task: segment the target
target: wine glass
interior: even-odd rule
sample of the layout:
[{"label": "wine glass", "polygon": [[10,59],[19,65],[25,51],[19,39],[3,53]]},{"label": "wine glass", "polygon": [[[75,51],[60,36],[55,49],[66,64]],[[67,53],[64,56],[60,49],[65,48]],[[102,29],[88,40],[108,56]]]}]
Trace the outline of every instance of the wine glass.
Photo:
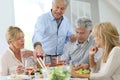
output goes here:
[{"label": "wine glass", "polygon": [[62,66],[66,64],[66,60],[64,56],[63,55],[59,55],[61,56],[58,56],[57,60],[58,59],[57,67],[58,66]]},{"label": "wine glass", "polygon": [[31,76],[31,74],[34,69],[33,65],[30,64],[30,59],[25,59],[25,70],[28,72],[28,76]]},{"label": "wine glass", "polygon": [[33,70],[33,67],[27,67],[26,69],[28,73],[29,77],[30,76]]},{"label": "wine glass", "polygon": [[41,58],[43,61],[43,55],[44,54],[40,53],[37,52],[36,54],[37,58]]},{"label": "wine glass", "polygon": [[50,56],[45,56],[43,60],[45,64],[45,65],[47,68],[51,66],[51,60]]}]

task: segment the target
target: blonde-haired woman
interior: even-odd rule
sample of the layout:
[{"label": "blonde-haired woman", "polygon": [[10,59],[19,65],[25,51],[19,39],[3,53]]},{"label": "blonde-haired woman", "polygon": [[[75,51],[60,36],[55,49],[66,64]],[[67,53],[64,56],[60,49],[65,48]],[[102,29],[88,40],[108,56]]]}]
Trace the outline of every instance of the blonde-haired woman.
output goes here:
[{"label": "blonde-haired woman", "polygon": [[[10,26],[7,31],[6,34],[6,39],[9,46],[9,48],[2,56],[0,62],[1,60],[0,65],[0,75],[5,75],[16,74],[14,73],[20,74],[24,72],[24,68],[23,65],[24,67],[23,62],[23,56],[21,56],[21,49],[24,48],[24,35],[23,31],[19,28],[14,26]],[[30,51],[29,52],[30,54]],[[31,53],[32,55],[32,52]]]},{"label": "blonde-haired woman", "polygon": [[[73,77],[85,78],[89,78],[91,80],[120,80],[120,36],[115,26],[109,22],[103,22],[105,23],[100,23],[94,26],[93,30],[92,31],[94,38],[95,44],[96,42],[96,47],[92,47],[90,51],[90,58],[89,56],[90,61],[91,73],[86,75],[78,74],[75,73],[75,70],[73,70],[73,73],[71,73]],[[97,52],[98,48],[102,48],[103,50],[103,52],[99,60],[95,63],[94,58],[95,53]]]}]

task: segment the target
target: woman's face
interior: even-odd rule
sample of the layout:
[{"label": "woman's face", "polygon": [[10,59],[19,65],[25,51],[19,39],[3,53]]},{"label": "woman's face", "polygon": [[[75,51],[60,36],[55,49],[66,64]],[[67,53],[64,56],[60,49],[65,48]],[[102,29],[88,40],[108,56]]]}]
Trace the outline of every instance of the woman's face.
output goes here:
[{"label": "woman's face", "polygon": [[102,39],[96,35],[94,35],[94,39],[93,39],[96,44],[96,47],[101,48],[103,44],[102,43]]},{"label": "woman's face", "polygon": [[17,39],[11,41],[12,46],[17,49],[20,49],[24,48],[24,34],[22,32],[17,35],[18,36]]}]

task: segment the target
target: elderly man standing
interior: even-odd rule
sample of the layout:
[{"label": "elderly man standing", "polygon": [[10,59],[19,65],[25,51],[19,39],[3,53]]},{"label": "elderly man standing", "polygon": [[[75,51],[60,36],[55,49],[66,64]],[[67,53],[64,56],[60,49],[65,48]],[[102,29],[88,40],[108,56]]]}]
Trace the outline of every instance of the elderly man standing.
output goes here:
[{"label": "elderly man standing", "polygon": [[51,8],[50,12],[44,14],[39,17],[36,23],[34,31],[33,39],[32,39],[34,44],[36,42],[41,42],[42,44],[43,49],[46,54],[46,55],[51,56],[57,56],[62,54],[63,52],[64,45],[69,39],[73,32],[68,19],[63,15],[68,5],[69,1],[70,0],[52,0],[52,10]]},{"label": "elderly man standing", "polygon": [[93,36],[91,35],[92,27],[92,21],[90,19],[86,18],[79,18],[76,22],[75,28],[76,32],[76,41],[72,43],[73,42],[69,42],[65,45],[64,52],[66,54],[62,55],[66,58],[67,64],[71,64],[76,66],[76,65],[80,64],[89,63],[89,48],[94,45],[95,45],[93,40]]}]

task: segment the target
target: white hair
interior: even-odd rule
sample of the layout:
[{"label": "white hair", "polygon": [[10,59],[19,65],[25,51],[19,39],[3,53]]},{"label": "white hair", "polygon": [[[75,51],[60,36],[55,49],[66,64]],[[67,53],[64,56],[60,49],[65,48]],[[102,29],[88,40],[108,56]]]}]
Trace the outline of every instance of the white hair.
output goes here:
[{"label": "white hair", "polygon": [[[70,4],[69,3],[69,0],[63,0],[66,5]],[[52,0],[53,4],[54,3],[58,0]]]},{"label": "white hair", "polygon": [[84,27],[88,30],[92,30],[92,22],[89,18],[83,17],[81,18],[79,18],[76,20],[75,27],[76,28]]}]

